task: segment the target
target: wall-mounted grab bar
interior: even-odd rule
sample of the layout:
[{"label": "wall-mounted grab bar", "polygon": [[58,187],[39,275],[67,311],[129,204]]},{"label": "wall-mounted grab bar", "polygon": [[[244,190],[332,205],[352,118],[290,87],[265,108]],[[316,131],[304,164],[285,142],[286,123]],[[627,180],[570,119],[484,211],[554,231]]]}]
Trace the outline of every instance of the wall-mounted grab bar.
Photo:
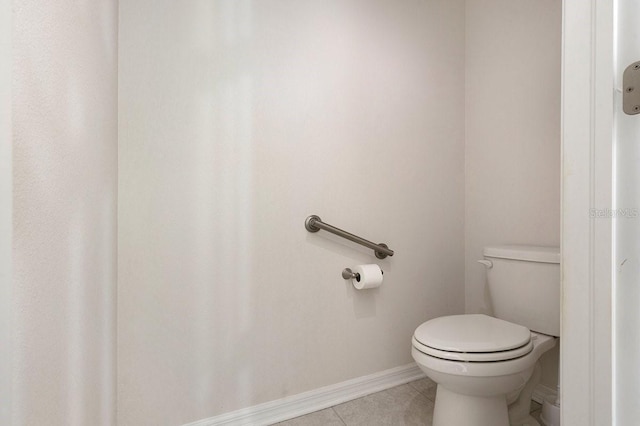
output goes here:
[{"label": "wall-mounted grab bar", "polygon": [[317,215],[309,215],[305,221],[305,226],[306,230],[313,233],[317,232],[321,229],[332,233],[346,239],[374,250],[376,257],[382,259],[394,255],[394,251],[390,249],[387,245],[383,243],[377,244],[333,226],[323,222]]}]

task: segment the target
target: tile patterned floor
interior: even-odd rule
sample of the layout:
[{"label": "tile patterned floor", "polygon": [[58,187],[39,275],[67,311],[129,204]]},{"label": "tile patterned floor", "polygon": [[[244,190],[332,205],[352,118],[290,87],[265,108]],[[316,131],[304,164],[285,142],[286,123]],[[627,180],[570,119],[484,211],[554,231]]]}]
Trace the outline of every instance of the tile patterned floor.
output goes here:
[{"label": "tile patterned floor", "polygon": [[[436,392],[436,384],[427,377],[410,383],[379,392],[329,408],[276,424],[280,426],[387,426],[427,426],[431,426]],[[541,405],[532,401],[531,414],[539,422]]]}]

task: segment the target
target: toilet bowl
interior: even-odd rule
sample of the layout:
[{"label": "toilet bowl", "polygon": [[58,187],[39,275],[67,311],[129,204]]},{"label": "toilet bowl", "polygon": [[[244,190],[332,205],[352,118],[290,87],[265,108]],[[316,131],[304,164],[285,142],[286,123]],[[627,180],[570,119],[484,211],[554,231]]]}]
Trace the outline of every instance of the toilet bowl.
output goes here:
[{"label": "toilet bowl", "polygon": [[[505,426],[518,423],[510,423],[508,406],[520,397],[530,400],[531,394],[524,395],[520,392],[531,378],[536,363],[542,354],[556,345],[557,338],[529,331],[524,327],[484,315],[460,315],[440,318],[422,324],[417,330],[412,340],[412,356],[423,372],[438,384],[433,426]],[[536,425],[527,410],[518,416],[532,426]],[[447,336],[445,341],[438,336]]]},{"label": "toilet bowl", "polygon": [[531,395],[540,378],[541,367],[538,361],[541,355],[556,345],[560,331],[559,293],[560,289],[559,249],[555,247],[517,246],[491,246],[484,249],[484,260],[478,261],[486,267],[487,281],[494,316],[479,314],[454,315],[435,318],[424,323],[415,330],[412,340],[412,356],[423,372],[438,385],[432,426],[540,426],[529,414]]}]

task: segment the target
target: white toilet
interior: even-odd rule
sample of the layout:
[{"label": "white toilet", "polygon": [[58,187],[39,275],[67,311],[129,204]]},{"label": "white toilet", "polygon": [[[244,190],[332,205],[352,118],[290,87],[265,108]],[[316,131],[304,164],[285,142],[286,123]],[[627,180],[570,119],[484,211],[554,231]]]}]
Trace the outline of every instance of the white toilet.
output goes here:
[{"label": "white toilet", "polygon": [[560,253],[557,247],[515,246],[493,246],[484,248],[484,260],[478,261],[486,266],[488,287],[494,315],[471,314],[440,317],[425,322],[416,329],[412,341],[412,354],[419,367],[438,385],[432,426],[536,426],[540,425],[528,414],[532,393],[540,378],[539,358],[542,354],[556,345],[560,330]]}]

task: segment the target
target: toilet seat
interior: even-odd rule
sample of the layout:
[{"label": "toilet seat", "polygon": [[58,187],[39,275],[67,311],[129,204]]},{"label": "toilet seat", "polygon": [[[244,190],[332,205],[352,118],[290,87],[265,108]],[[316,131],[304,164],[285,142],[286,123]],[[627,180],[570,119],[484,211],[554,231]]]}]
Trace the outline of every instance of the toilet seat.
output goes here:
[{"label": "toilet seat", "polygon": [[[534,365],[540,354],[547,351],[551,347],[555,346],[557,338],[533,332],[533,350],[525,355],[514,359],[495,362],[465,362],[443,359],[423,353],[414,345],[412,345],[412,355],[421,368],[425,368],[438,374],[442,374],[467,377],[499,377],[524,371]],[[435,380],[431,375],[430,377]]]},{"label": "toilet seat", "polygon": [[416,329],[413,338],[413,346],[422,353],[442,359],[447,360],[471,362],[490,362],[510,360],[527,355],[533,348],[530,330],[525,327],[482,314],[468,314],[441,317],[433,319],[424,323]]},{"label": "toilet seat", "polygon": [[466,352],[452,352],[439,350],[422,344],[413,337],[413,347],[424,354],[446,360],[469,362],[490,362],[511,360],[526,355],[532,351],[533,347],[533,341],[531,341],[519,348],[507,351],[485,352],[470,353]]}]

